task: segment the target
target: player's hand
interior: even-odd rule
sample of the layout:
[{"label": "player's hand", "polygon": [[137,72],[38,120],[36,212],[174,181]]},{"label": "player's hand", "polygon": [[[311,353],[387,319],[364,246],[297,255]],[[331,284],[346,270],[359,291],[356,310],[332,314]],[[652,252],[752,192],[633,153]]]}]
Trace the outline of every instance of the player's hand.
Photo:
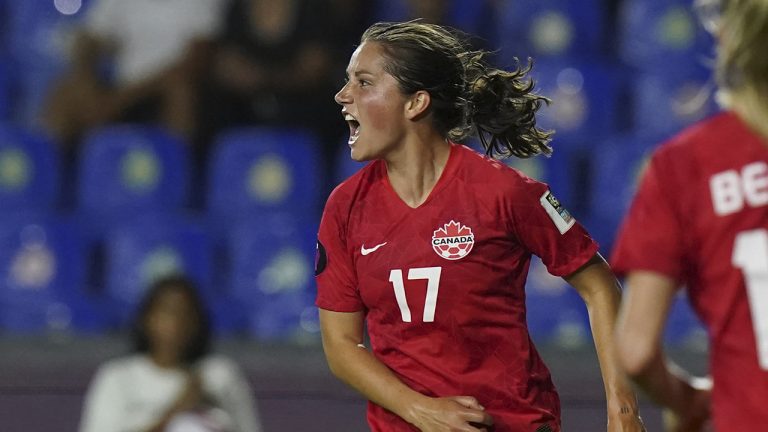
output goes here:
[{"label": "player's hand", "polygon": [[667,408],[663,409],[662,416],[663,424],[665,432],[704,432],[712,430],[710,423],[711,381],[707,378],[696,378],[692,384],[692,392],[687,396],[687,400],[685,406],[685,411],[679,413]]},{"label": "player's hand", "polygon": [[423,432],[466,432],[487,431],[486,426],[493,425],[493,419],[484,409],[474,397],[468,396],[455,396],[439,398],[427,398],[422,402],[413,407],[409,421]]},{"label": "player's hand", "polygon": [[635,412],[624,412],[622,413],[617,413],[609,414],[608,419],[608,426],[607,428],[608,432],[646,432],[646,429],[640,416]]}]

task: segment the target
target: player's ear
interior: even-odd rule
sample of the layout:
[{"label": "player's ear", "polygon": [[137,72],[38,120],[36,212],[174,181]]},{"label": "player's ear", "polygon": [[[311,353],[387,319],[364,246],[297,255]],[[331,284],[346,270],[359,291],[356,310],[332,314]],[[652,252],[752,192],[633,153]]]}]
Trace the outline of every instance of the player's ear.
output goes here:
[{"label": "player's ear", "polygon": [[426,113],[431,103],[431,98],[429,93],[423,90],[419,90],[410,96],[406,102],[405,107],[405,115],[409,120],[414,119]]}]

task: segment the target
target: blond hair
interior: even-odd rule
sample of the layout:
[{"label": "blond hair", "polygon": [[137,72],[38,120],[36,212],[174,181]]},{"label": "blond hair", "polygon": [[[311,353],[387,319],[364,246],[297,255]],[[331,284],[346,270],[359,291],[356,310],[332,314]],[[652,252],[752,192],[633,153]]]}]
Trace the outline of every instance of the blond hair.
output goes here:
[{"label": "blond hair", "polygon": [[735,111],[744,116],[746,121],[761,131],[768,138],[768,127],[764,124],[768,123],[768,56],[765,48],[768,43],[768,0],[724,0],[723,14],[719,26],[719,38],[716,75],[720,86],[728,92]]}]

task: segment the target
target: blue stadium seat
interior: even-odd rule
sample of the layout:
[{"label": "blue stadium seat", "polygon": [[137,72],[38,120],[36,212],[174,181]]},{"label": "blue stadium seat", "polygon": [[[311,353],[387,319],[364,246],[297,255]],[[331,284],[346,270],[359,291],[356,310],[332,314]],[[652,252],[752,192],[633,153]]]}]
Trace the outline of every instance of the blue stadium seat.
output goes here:
[{"label": "blue stadium seat", "polygon": [[623,61],[641,70],[660,71],[668,69],[671,64],[679,62],[688,64],[701,63],[703,58],[713,56],[712,46],[713,42],[712,38],[698,23],[692,8],[692,0],[626,0],[621,3],[618,19],[619,41],[619,54]]},{"label": "blue stadium seat", "polygon": [[681,64],[677,62],[670,62],[661,70],[638,73],[634,80],[632,95],[634,118],[632,122],[634,130],[657,134],[669,134],[679,131],[695,122],[715,113],[718,109],[714,96],[715,85],[712,77],[713,72],[704,67],[693,64]]},{"label": "blue stadium seat", "polygon": [[78,163],[78,209],[95,224],[108,222],[116,219],[133,217],[136,213],[176,211],[186,203],[189,179],[188,152],[182,141],[161,128],[139,125],[113,125],[93,131],[86,137]]},{"label": "blue stadium seat", "polygon": [[576,2],[569,0],[516,0],[500,2],[499,21],[499,39],[502,45],[501,50],[506,63],[515,57],[525,60],[529,55],[537,59],[548,57],[577,56],[582,57],[586,55],[596,57],[601,52],[607,19],[601,0],[584,0]]},{"label": "blue stadium seat", "polygon": [[[80,2],[81,6],[76,12],[68,15],[58,11],[55,4],[61,5],[66,2],[54,2],[50,0],[7,1],[7,18],[9,26],[7,35],[10,55],[16,62],[19,100],[15,120],[27,126],[38,126],[41,108],[53,80],[62,75],[68,66],[69,58],[76,29],[85,13],[90,1],[86,0]],[[67,6],[76,6],[78,2],[67,2]],[[75,11],[72,9],[65,12]]]},{"label": "blue stadium seat", "polygon": [[317,338],[317,318],[314,306],[314,265],[316,224],[303,222],[298,218],[275,214],[270,221],[267,217],[240,225],[230,232],[228,247],[231,260],[229,295],[237,301],[246,314],[250,333],[255,337],[262,340],[283,339],[303,340]]},{"label": "blue stadium seat", "polygon": [[67,222],[33,214],[19,214],[12,217],[4,215],[0,218],[0,327],[8,331],[19,332],[41,332],[104,331],[108,321],[98,298],[88,294],[85,289],[85,278],[86,266],[82,240],[75,226]]},{"label": "blue stadium seat", "polygon": [[0,203],[3,213],[34,210],[38,211],[49,210],[53,208],[58,198],[59,176],[59,159],[58,154],[52,143],[43,136],[26,131],[19,127],[6,123],[0,123]]},{"label": "blue stadium seat", "polygon": [[317,213],[323,184],[320,174],[319,145],[315,137],[303,131],[263,128],[246,128],[227,131],[217,138],[209,168],[208,202],[207,206],[209,214],[218,225],[228,224],[235,219],[246,219],[266,211],[283,211],[296,214]]},{"label": "blue stadium seat", "polygon": [[618,72],[618,66],[609,63],[587,62],[582,59],[573,59],[562,58],[536,62],[531,73],[539,93],[552,99],[552,105],[543,106],[539,112],[537,124],[546,129],[555,130],[554,145],[561,148],[565,146],[586,148],[591,146],[597,140],[615,134],[622,122],[620,105],[621,97],[626,84]]},{"label": "blue stadium seat", "polygon": [[533,256],[526,285],[526,313],[529,331],[533,339],[539,343],[553,343],[565,348],[576,348],[588,343],[591,335],[588,318],[583,300],[571,286],[561,278],[552,276],[538,257]]},{"label": "blue stadium seat", "polygon": [[646,166],[653,149],[662,139],[657,137],[641,136],[617,136],[603,142],[596,146],[592,154],[592,177],[590,197],[590,215],[588,219],[582,222],[593,237],[600,243],[602,251],[606,254],[610,252],[618,228],[630,205],[643,171]]},{"label": "blue stadium seat", "polygon": [[174,216],[167,214],[135,218],[129,222],[125,222],[108,232],[105,243],[106,279],[105,292],[113,306],[113,316],[119,324],[123,324],[131,317],[134,309],[142,297],[146,288],[155,280],[162,277],[177,274],[182,274],[191,278],[200,288],[202,296],[210,306],[217,296],[213,283],[213,272],[212,249],[207,233],[194,220],[184,216]]}]

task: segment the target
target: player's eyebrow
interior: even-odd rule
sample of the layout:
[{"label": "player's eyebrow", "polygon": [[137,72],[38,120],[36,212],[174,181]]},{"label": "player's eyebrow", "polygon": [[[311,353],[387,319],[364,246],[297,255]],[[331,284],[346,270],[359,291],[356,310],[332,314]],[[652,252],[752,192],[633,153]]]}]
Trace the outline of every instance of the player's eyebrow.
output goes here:
[{"label": "player's eyebrow", "polygon": [[[353,73],[354,76],[357,77],[362,76],[360,75],[375,76],[375,74],[369,71],[362,69],[364,70],[358,70]],[[350,75],[349,71],[346,71],[345,74],[348,79],[350,76]]]}]

